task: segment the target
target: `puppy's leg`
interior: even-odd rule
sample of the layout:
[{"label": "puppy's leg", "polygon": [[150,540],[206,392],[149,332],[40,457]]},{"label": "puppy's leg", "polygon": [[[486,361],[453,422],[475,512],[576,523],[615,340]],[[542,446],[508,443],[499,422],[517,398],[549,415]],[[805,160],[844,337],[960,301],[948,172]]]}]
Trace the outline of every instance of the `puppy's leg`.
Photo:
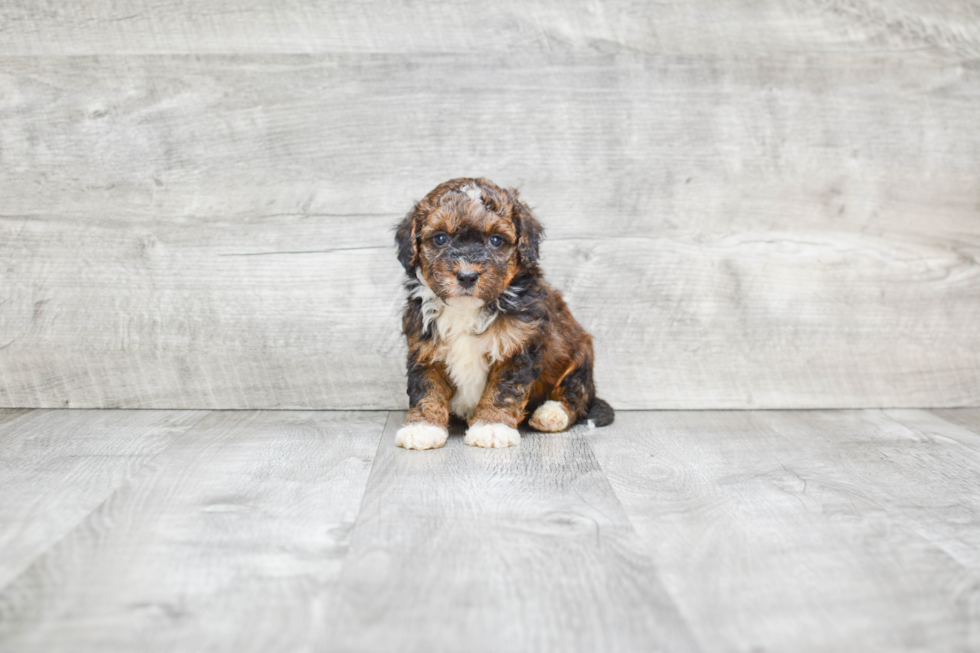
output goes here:
[{"label": "puppy's leg", "polygon": [[590,403],[595,394],[594,384],[592,378],[592,357],[587,355],[582,362],[572,368],[562,378],[549,395],[547,400],[536,409],[529,421],[529,425],[536,430],[546,432],[556,432],[564,430],[586,414]]},{"label": "puppy's leg", "polygon": [[449,402],[452,395],[452,388],[443,368],[439,365],[433,366],[420,364],[409,355],[408,391],[410,402],[410,410],[405,425],[396,434],[396,444],[407,449],[430,449],[443,447],[448,439]]},{"label": "puppy's leg", "polygon": [[540,372],[540,353],[536,350],[526,350],[509,360],[503,361],[491,368],[483,395],[475,410],[473,419],[465,437],[465,444],[489,448],[499,448],[517,445],[521,439],[517,427],[525,415],[524,410],[528,400],[530,388]]}]

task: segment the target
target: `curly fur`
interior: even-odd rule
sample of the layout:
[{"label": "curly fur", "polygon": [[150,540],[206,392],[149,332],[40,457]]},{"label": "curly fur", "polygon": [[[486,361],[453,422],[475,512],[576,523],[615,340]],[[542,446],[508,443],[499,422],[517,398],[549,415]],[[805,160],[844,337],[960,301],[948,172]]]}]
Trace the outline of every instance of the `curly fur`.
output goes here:
[{"label": "curly fur", "polygon": [[518,425],[531,414],[530,426],[544,430],[561,430],[581,420],[600,427],[613,421],[614,413],[609,405],[596,397],[592,374],[593,354],[592,339],[573,318],[559,292],[548,286],[538,265],[539,247],[544,230],[514,189],[502,189],[486,179],[461,178],[448,181],[434,189],[407,214],[395,231],[399,260],[405,269],[408,300],[403,318],[403,330],[408,343],[408,390],[410,405],[408,424],[397,438],[399,445],[414,449],[413,441],[430,442],[414,436],[422,424],[445,430],[452,413],[470,422],[466,443],[481,446],[510,446],[519,442]]}]

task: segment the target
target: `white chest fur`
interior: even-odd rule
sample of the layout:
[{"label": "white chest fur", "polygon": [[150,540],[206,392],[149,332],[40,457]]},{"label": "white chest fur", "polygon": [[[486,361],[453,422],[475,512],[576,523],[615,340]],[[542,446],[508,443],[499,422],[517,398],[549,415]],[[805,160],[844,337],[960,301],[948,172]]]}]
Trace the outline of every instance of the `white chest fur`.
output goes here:
[{"label": "white chest fur", "polygon": [[497,317],[497,313],[488,313],[482,309],[482,301],[459,297],[452,306],[444,302],[427,286],[423,278],[416,272],[421,284],[412,291],[412,296],[421,298],[424,329],[434,322],[433,336],[438,341],[437,358],[444,362],[455,391],[450,403],[451,412],[465,419],[471,418],[483,394],[491,365],[506,355],[507,339],[497,330],[488,330]]},{"label": "white chest fur", "polygon": [[451,412],[468,420],[472,416],[485,388],[491,363],[499,352],[499,346],[492,335],[485,332],[488,319],[479,308],[458,308],[446,305],[435,321],[436,336],[440,342],[439,356],[445,363],[450,378],[456,389],[450,404]]}]

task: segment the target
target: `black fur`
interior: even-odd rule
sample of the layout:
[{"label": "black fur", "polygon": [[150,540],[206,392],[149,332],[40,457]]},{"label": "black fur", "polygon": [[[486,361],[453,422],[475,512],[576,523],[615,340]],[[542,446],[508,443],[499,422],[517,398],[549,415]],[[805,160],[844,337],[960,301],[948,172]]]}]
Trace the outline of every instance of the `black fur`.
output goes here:
[{"label": "black fur", "polygon": [[535,346],[526,348],[512,358],[507,365],[501,372],[498,382],[498,391],[495,398],[496,405],[501,406],[526,399],[528,393],[531,386],[541,373],[541,346]]},{"label": "black fur", "polygon": [[543,324],[548,321],[548,313],[546,300],[547,294],[541,285],[537,276],[528,271],[514,278],[508,287],[509,292],[501,295],[493,304],[492,309],[516,318],[524,322],[538,322]]},{"label": "black fur", "polygon": [[566,401],[573,407],[579,410],[591,404],[595,397],[595,389],[592,374],[592,361],[591,357],[586,357],[582,365],[573,370],[562,379],[560,385],[564,392]]},{"label": "black fur", "polygon": [[[412,335],[417,336],[420,340],[425,341],[432,338],[433,325],[430,323],[427,328],[423,329],[424,323],[421,307],[422,303],[422,299],[418,298],[413,298],[408,301],[403,317],[403,334],[407,336]],[[413,286],[412,281],[418,282],[414,278],[406,282],[406,286]]]},{"label": "black fur", "polygon": [[507,192],[513,203],[513,219],[518,232],[518,252],[525,266],[533,266],[539,258],[539,245],[545,230],[533,216],[528,206],[519,199],[518,191],[510,188]]},{"label": "black fur", "polygon": [[408,357],[408,379],[407,392],[409,396],[410,403],[410,407],[416,407],[419,402],[431,389],[431,384],[426,378],[424,366],[418,361],[413,352],[410,351]]},{"label": "black fur", "polygon": [[409,212],[398,226],[396,230],[396,243],[398,247],[398,259],[408,273],[412,276],[418,261],[417,224],[418,215],[417,206]]},{"label": "black fur", "polygon": [[596,427],[606,426],[613,423],[615,414],[614,409],[605,401],[597,397],[595,397],[590,405],[588,415],[579,422],[591,420]]},{"label": "black fur", "polygon": [[[576,421],[602,426],[613,422],[614,410],[594,394],[592,338],[577,323],[558,292],[547,285],[538,266],[540,242],[544,231],[515,189],[503,189],[484,179],[456,179],[442,184],[417,203],[396,227],[395,239],[409,297],[403,318],[403,331],[408,342],[408,392],[411,409],[408,422],[422,421],[442,425],[450,418],[450,400],[454,391],[446,366],[446,354],[436,340],[437,324],[434,320],[424,330],[423,301],[414,296],[421,288],[417,274],[420,264],[424,269],[427,286],[444,301],[460,294],[471,293],[485,302],[483,310],[488,317],[500,314],[488,327],[519,340],[489,372],[484,398],[473,417],[512,425],[529,416],[546,400],[562,401],[569,415],[582,416]],[[482,206],[474,201],[473,188],[479,189]],[[473,286],[471,273],[479,272],[479,281]]]},{"label": "black fur", "polygon": [[471,230],[464,229],[448,237],[446,244],[439,248],[438,253],[435,258],[470,264],[483,264],[490,263],[505,268],[509,257],[509,250],[505,247],[494,248],[486,244],[484,234]]}]

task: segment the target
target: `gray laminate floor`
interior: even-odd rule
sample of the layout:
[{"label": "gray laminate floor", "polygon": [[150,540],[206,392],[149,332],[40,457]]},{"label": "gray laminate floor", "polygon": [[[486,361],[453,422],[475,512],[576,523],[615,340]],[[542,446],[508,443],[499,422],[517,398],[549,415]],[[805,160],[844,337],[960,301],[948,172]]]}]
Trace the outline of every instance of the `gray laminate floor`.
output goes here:
[{"label": "gray laminate floor", "polygon": [[753,412],[620,412],[613,427],[551,435],[529,433],[518,448],[491,451],[467,447],[454,436],[443,450],[420,452],[397,449],[392,439],[404,413],[0,410],[0,651],[503,651],[980,651],[980,409]]}]

